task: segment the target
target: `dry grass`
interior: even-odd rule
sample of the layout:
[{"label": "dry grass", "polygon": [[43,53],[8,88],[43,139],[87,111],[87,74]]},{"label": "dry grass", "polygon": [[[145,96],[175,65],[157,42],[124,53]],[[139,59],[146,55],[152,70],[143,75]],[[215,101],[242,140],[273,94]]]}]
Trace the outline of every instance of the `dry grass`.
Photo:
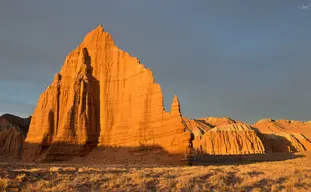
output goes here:
[{"label": "dry grass", "polygon": [[307,154],[303,157],[283,161],[271,162],[265,162],[242,165],[196,166],[172,167],[140,167],[96,165],[89,166],[83,165],[49,164],[28,164],[4,162],[0,163],[0,191],[248,191],[311,191],[311,154]]}]

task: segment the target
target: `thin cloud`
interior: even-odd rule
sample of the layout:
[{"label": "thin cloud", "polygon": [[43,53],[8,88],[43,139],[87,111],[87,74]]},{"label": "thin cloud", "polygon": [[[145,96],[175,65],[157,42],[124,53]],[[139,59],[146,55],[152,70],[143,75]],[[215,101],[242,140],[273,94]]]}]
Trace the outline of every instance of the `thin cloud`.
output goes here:
[{"label": "thin cloud", "polygon": [[307,3],[309,4],[302,4],[296,7],[299,9],[303,10],[307,10],[311,7],[311,3]]}]

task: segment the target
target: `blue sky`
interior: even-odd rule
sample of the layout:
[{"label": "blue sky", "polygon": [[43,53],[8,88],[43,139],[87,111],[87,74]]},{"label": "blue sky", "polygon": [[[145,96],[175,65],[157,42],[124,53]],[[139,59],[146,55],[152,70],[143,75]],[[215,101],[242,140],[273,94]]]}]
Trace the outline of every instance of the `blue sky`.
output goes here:
[{"label": "blue sky", "polygon": [[304,4],[308,5],[309,1],[280,0],[276,1],[261,0],[251,2],[246,0],[189,1],[184,0],[158,1],[84,1],[80,0],[70,1],[36,1],[32,0],[24,1],[7,0],[0,2],[0,113],[12,113],[23,116],[31,115],[41,94],[52,81],[54,74],[59,71],[67,54],[77,46],[88,32],[100,24],[112,35],[118,47],[139,58],[143,64],[154,72],[156,82],[160,83],[164,94],[165,106],[168,110],[174,93],[180,98],[182,114],[188,117],[226,116],[252,123],[259,119],[269,117],[277,119],[281,118],[303,120],[311,120],[311,34],[311,9],[298,9],[297,6]]}]

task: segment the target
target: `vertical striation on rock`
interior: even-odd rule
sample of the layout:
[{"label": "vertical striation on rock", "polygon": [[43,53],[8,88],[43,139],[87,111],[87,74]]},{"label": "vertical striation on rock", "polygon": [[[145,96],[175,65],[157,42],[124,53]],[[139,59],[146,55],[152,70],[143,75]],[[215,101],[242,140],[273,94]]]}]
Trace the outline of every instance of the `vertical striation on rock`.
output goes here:
[{"label": "vertical striation on rock", "polygon": [[26,142],[24,159],[28,160],[43,159],[55,159],[75,155],[86,155],[86,149],[96,146],[104,148],[136,148],[140,149],[149,148],[160,148],[171,154],[187,154],[189,149],[190,133],[186,132],[179,109],[178,99],[175,95],[170,112],[165,112],[163,104],[163,98],[160,85],[155,83],[151,70],[146,68],[134,57],[116,47],[110,34],[104,31],[101,25],[86,35],[81,44],[66,57],[65,62],[59,74],[55,76],[54,81],[40,97],[32,119]]},{"label": "vertical striation on rock", "polygon": [[96,106],[98,98],[98,81],[92,75],[92,67],[90,64],[90,57],[86,47],[80,47],[72,53],[66,59],[65,63],[60,73],[55,75],[54,81],[40,97],[39,101],[35,110],[30,126],[29,133],[26,140],[27,144],[25,147],[25,157],[30,156],[30,158],[45,152],[48,158],[59,155],[69,155],[80,154],[84,148],[90,145],[96,145],[99,132],[98,124],[96,120]]},{"label": "vertical striation on rock", "polygon": [[201,139],[195,140],[194,145],[194,149],[199,153],[215,155],[220,155],[255,154],[261,154],[265,153],[265,149],[263,144],[261,140],[258,135],[258,133],[249,126],[245,124],[237,123],[234,124],[230,124],[218,126],[212,129],[205,133]]}]

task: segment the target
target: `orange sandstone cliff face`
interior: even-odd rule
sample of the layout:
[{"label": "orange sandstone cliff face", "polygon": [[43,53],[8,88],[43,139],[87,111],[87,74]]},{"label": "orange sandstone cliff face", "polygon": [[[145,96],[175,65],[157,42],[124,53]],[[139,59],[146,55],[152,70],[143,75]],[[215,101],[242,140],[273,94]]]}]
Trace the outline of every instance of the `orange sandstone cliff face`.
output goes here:
[{"label": "orange sandstone cliff face", "polygon": [[30,125],[23,156],[24,160],[53,160],[59,157],[79,155],[84,157],[94,146],[105,148],[126,149],[159,148],[170,154],[181,154],[185,155],[189,154],[190,133],[186,132],[179,109],[178,97],[174,97],[170,112],[164,111],[162,94],[160,85],[155,83],[151,70],[146,68],[134,57],[116,47],[110,34],[104,31],[103,27],[99,26],[86,36],[81,44],[67,56],[60,72],[56,74],[53,82],[40,97]]}]

